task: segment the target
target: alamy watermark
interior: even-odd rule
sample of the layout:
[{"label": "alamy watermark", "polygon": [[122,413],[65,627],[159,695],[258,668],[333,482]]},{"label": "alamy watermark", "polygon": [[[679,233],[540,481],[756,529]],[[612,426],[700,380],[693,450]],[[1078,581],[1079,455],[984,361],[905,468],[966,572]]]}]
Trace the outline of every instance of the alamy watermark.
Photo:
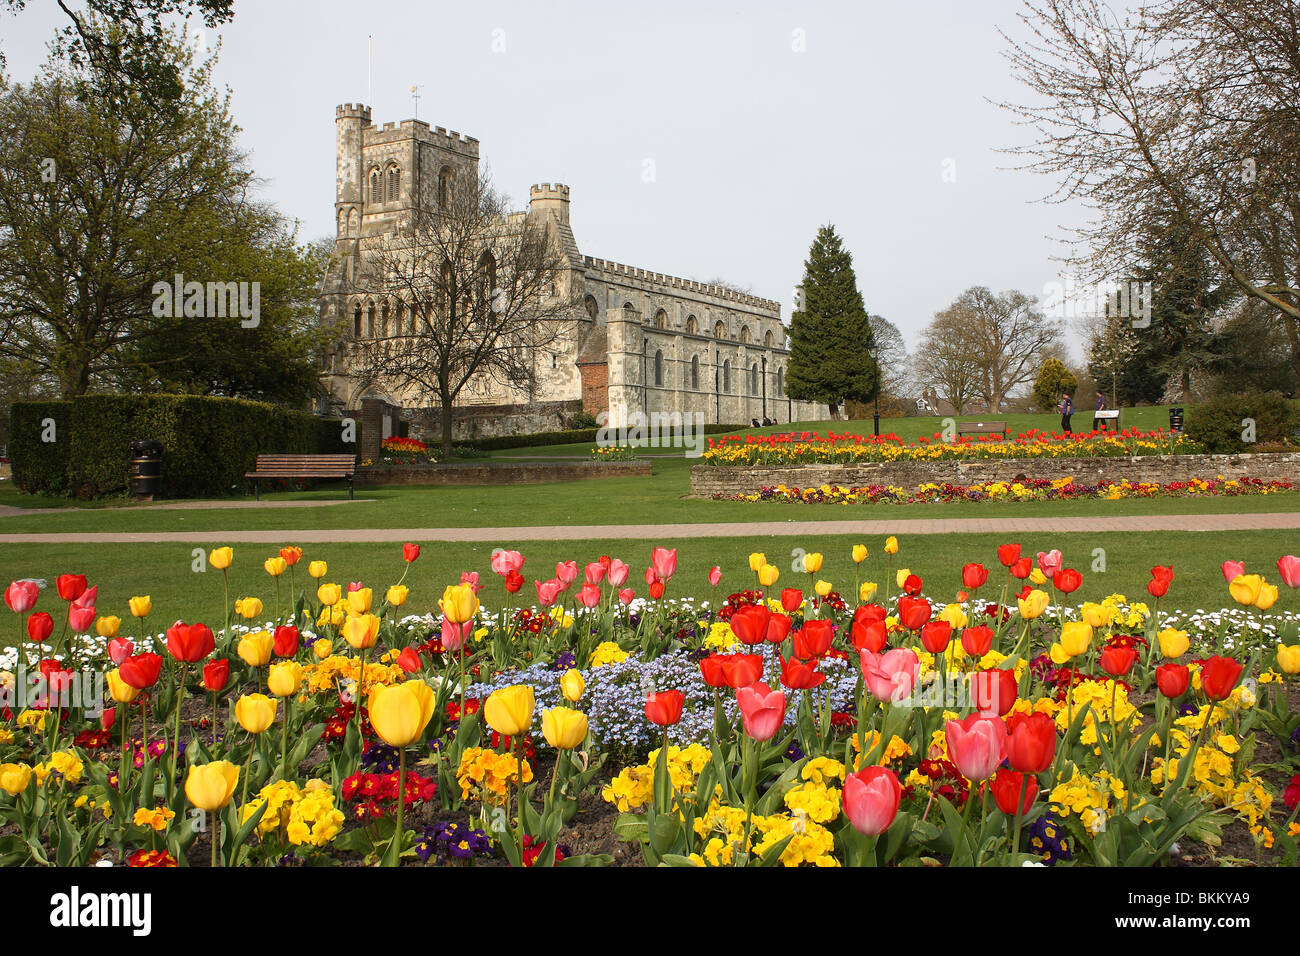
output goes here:
[{"label": "alamy watermark", "polygon": [[172,282],[160,281],[154,284],[151,291],[155,297],[152,307],[152,314],[159,318],[197,317],[204,318],[241,318],[240,327],[255,328],[260,324],[260,282],[211,282],[185,281],[183,274],[177,273]]},{"label": "alamy watermark", "polygon": [[85,670],[69,672],[59,671],[52,682],[41,671],[29,672],[24,663],[20,662],[16,673],[0,675],[0,706],[17,711],[28,709],[81,709],[88,718],[102,716],[105,691],[105,677],[102,671]]},{"label": "alamy watermark", "polygon": [[597,447],[668,448],[686,448],[686,458],[698,458],[703,454],[705,417],[703,413],[628,412],[625,406],[615,406],[609,411],[602,410],[596,417],[598,428],[596,440]]},{"label": "alamy watermark", "polygon": [[1150,327],[1154,285],[1149,281],[1134,280],[1086,285],[1077,284],[1072,276],[1067,276],[1064,282],[1052,281],[1043,287],[1043,310],[1045,315],[1052,318],[1089,318],[1095,316],[1109,316],[1132,320],[1133,329]]}]

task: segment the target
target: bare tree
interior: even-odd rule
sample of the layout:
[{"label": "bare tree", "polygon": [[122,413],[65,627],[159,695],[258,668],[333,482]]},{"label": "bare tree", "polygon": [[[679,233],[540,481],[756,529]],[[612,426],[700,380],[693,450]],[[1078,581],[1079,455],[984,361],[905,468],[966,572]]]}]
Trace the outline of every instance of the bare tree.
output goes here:
[{"label": "bare tree", "polygon": [[418,202],[398,229],[362,247],[361,265],[347,292],[371,296],[382,305],[374,326],[354,331],[353,380],[359,385],[378,384],[440,410],[442,449],[451,453],[454,406],[471,381],[481,378],[533,398],[538,353],[572,335],[574,308],[563,260],[546,219],[507,212],[506,199],[494,190],[487,174],[466,167],[454,174],[444,195]]},{"label": "bare tree", "polygon": [[954,305],[938,313],[922,333],[921,343],[913,358],[913,369],[918,382],[923,388],[934,390],[940,398],[951,404],[956,414],[961,415],[977,393],[982,379],[979,342],[971,333],[971,326],[965,310]]},{"label": "bare tree", "polygon": [[1208,254],[1223,277],[1244,295],[1260,300],[1284,317],[1294,365],[1300,372],[1300,15],[1293,0],[1159,0],[1121,18],[1100,0],[1030,0],[1020,18],[1030,35],[1017,41],[1005,35],[1012,71],[1037,98],[1031,104],[1002,104],[1036,131],[1035,143],[1011,150],[1028,158],[1028,165],[1059,180],[1051,201],[1084,200],[1098,215],[1077,236],[1088,250],[1077,259],[1096,281],[1112,280],[1129,268],[1142,227],[1160,213]]},{"label": "bare tree", "polygon": [[911,372],[906,344],[902,334],[894,324],[882,316],[868,315],[875,344],[875,357],[879,367],[881,395],[900,399],[911,394]]},{"label": "bare tree", "polygon": [[981,372],[973,393],[985,402],[990,411],[998,411],[1007,397],[1016,389],[1032,382],[1039,366],[1048,353],[1061,350],[1064,322],[1046,319],[1036,307],[1036,299],[1014,290],[996,294],[984,287],[974,287],[965,291],[951,307],[968,326],[967,337]]}]

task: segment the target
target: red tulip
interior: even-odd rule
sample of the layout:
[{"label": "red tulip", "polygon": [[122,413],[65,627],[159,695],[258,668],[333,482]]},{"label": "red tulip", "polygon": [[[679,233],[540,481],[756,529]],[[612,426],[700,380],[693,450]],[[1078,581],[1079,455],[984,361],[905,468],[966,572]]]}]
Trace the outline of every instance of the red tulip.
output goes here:
[{"label": "red tulip", "polygon": [[608,580],[612,587],[617,588],[621,588],[625,584],[630,571],[630,566],[621,560],[616,558],[612,558],[609,565]]},{"label": "red tulip", "polygon": [[5,590],[4,597],[5,603],[14,613],[23,614],[30,610],[34,605],[39,595],[39,589],[36,583],[32,581],[13,581]]},{"label": "red tulip", "polygon": [[961,644],[965,653],[974,657],[983,657],[991,649],[995,631],[986,626],[971,626],[963,629],[961,636]]},{"label": "red tulip", "polygon": [[747,687],[737,689],[737,700],[746,734],[756,741],[766,741],[774,737],[783,723],[786,710],[786,697],[782,691],[772,689],[762,682],[757,682]]},{"label": "red tulip", "polygon": [[1202,663],[1201,678],[1202,688],[1210,701],[1222,701],[1230,696],[1238,681],[1243,670],[1243,665],[1231,657],[1215,656]]},{"label": "red tulip", "polygon": [[680,721],[684,698],[683,691],[675,690],[652,692],[647,695],[645,707],[645,713],[648,720],[653,723],[660,726],[670,726]]},{"label": "red tulip", "polygon": [[273,634],[274,653],[277,657],[286,658],[294,657],[298,653],[300,642],[299,628],[291,625],[281,625],[276,628]]},{"label": "red tulip", "polygon": [[706,685],[715,688],[720,688],[727,685],[723,661],[725,656],[715,653],[701,659],[699,665],[703,679]]},{"label": "red tulip", "polygon": [[1081,572],[1071,568],[1062,568],[1057,571],[1052,579],[1055,587],[1063,593],[1071,593],[1080,587],[1082,582]]},{"label": "red tulip", "polygon": [[987,582],[989,571],[980,563],[968,563],[962,567],[962,582],[964,587],[973,590],[977,589]]},{"label": "red tulip", "polygon": [[722,664],[725,684],[735,689],[750,686],[762,676],[764,667],[762,658],[756,654],[737,654],[723,655]]},{"label": "red tulip", "polygon": [[519,571],[512,569],[506,572],[504,579],[504,584],[505,590],[509,593],[517,593],[523,586],[525,579]]},{"label": "red tulip", "polygon": [[588,609],[595,608],[600,602],[603,595],[599,586],[589,582],[583,584],[579,590],[577,596],[577,602]]},{"label": "red tulip", "polygon": [[799,609],[803,602],[803,593],[800,589],[794,588],[786,588],[781,591],[780,601],[785,612],[792,614]]},{"label": "red tulip", "polygon": [[948,621],[938,620],[925,624],[920,633],[921,644],[930,654],[941,654],[945,652],[951,640],[952,634],[952,627]]},{"label": "red tulip", "polygon": [[765,641],[772,644],[780,644],[789,635],[793,621],[791,617],[785,614],[773,612],[769,619],[765,634]]},{"label": "red tulip", "polygon": [[782,657],[781,683],[785,686],[794,689],[810,689],[818,686],[826,680],[826,674],[818,671],[815,663],[810,663],[793,656],[787,659]]},{"label": "red tulip", "polygon": [[408,542],[403,544],[402,551],[404,561],[411,563],[419,558],[421,551],[421,547],[417,544]]},{"label": "red tulip", "polygon": [[805,622],[805,626],[793,634],[793,655],[806,661],[823,657],[830,649],[834,636],[834,625],[829,620],[816,619]]},{"label": "red tulip", "polygon": [[618,595],[620,602],[624,605],[630,605],[635,596],[634,590],[630,588],[623,588],[618,591]]},{"label": "red tulip", "polygon": [[1021,545],[1017,543],[1004,545],[997,547],[997,555],[1000,562],[1005,567],[1010,568],[1020,559]]},{"label": "red tulip", "polygon": [[923,586],[922,579],[917,575],[911,574],[904,580],[903,587],[904,593],[910,597],[915,597],[920,594]]},{"label": "red tulip", "polygon": [[402,650],[398,657],[396,662],[401,669],[407,673],[415,673],[422,669],[422,662],[419,653],[413,648],[408,646]]},{"label": "red tulip", "polygon": [[213,633],[202,623],[187,625],[182,622],[178,622],[166,631],[166,648],[175,660],[192,663],[201,660],[214,650],[215,642]]},{"label": "red tulip", "polygon": [[215,693],[222,691],[226,687],[229,676],[229,661],[225,658],[212,660],[206,663],[202,670],[203,683],[206,690]]},{"label": "red tulip", "polygon": [[1102,650],[1099,656],[1099,664],[1104,671],[1113,677],[1121,677],[1126,675],[1130,672],[1138,657],[1137,653],[1133,648],[1120,645],[1109,645]]},{"label": "red tulip", "polygon": [[1185,694],[1190,684],[1190,669],[1185,665],[1173,663],[1166,663],[1157,667],[1155,671],[1157,686],[1161,694],[1170,699],[1175,699]]},{"label": "red tulip", "polygon": [[52,634],[54,627],[53,619],[48,613],[38,612],[31,615],[27,621],[27,630],[29,638],[36,643],[44,643]]},{"label": "red tulip", "polygon": [[945,730],[949,758],[963,775],[973,781],[986,780],[1006,757],[1007,737],[1007,725],[1000,719],[973,714],[960,721],[952,720],[946,721]]},{"label": "red tulip", "polygon": [[719,566],[713,566],[708,573],[708,580],[710,585],[715,587],[720,583],[721,577],[721,571]]},{"label": "red tulip", "polygon": [[1010,669],[992,669],[976,672],[972,677],[973,702],[983,716],[1002,716],[1008,713],[1014,705],[1018,696],[1018,684],[1014,671]]},{"label": "red tulip", "polygon": [[924,626],[931,618],[932,608],[927,600],[908,597],[901,597],[897,605],[899,621],[906,629],[915,631]]},{"label": "red tulip", "polygon": [[562,584],[559,580],[550,580],[545,582],[535,581],[539,606],[548,607],[553,605],[564,588]]},{"label": "red tulip", "polygon": [[751,645],[762,643],[766,639],[768,624],[772,613],[765,605],[751,605],[737,609],[732,615],[729,622],[733,632],[739,640],[746,644]]},{"label": "red tulip", "polygon": [[[1008,816],[1024,815],[1033,804],[1039,791],[1039,785],[1036,777],[1005,768],[1000,768],[989,785],[999,809]],[[1023,801],[1021,797],[1022,787],[1024,791]]]},{"label": "red tulip", "polygon": [[1036,712],[1027,714],[1012,714],[1006,721],[1009,730],[1006,747],[1006,756],[1013,769],[1028,773],[1041,773],[1050,767],[1055,756],[1057,743],[1057,733],[1055,723],[1052,718],[1043,713]]},{"label": "red tulip", "polygon": [[858,607],[855,611],[854,616],[854,623],[866,623],[872,621],[885,621],[888,615],[886,609],[882,605],[876,604],[867,604]]},{"label": "red tulip", "polygon": [[901,789],[896,774],[887,767],[871,766],[847,776],[842,791],[842,804],[845,814],[854,828],[866,836],[877,836],[887,830],[895,819],[901,799]]},{"label": "red tulip", "polygon": [[111,730],[115,724],[116,714],[116,707],[104,709],[100,716],[100,725],[102,730]]},{"label": "red tulip", "polygon": [[1147,583],[1147,591],[1154,597],[1162,597],[1166,595],[1174,577],[1173,567],[1157,566],[1151,569],[1152,580]]},{"label": "red tulip", "polygon": [[570,585],[575,581],[578,575],[578,570],[576,561],[571,560],[564,562],[557,562],[555,570],[555,578],[560,584],[562,590],[567,590]]},{"label": "red tulip", "polygon": [[73,675],[72,669],[63,667],[62,662],[54,659],[44,659],[40,663],[38,668],[45,680],[46,687],[51,695],[61,696],[70,688]]},{"label": "red tulip", "polygon": [[852,641],[855,648],[878,653],[883,649],[887,642],[887,630],[884,621],[875,620],[863,623],[854,623],[852,629]]},{"label": "red tulip", "polygon": [[667,582],[674,575],[677,565],[677,549],[668,549],[660,547],[655,547],[652,553],[651,563],[658,577]]},{"label": "red tulip", "polygon": [[279,556],[285,561],[287,566],[293,567],[299,562],[302,556],[302,552],[301,548],[293,547],[285,547],[280,549]]},{"label": "red tulip", "polygon": [[63,600],[71,602],[80,597],[87,587],[87,580],[84,574],[63,574],[56,577],[56,591]]},{"label": "red tulip", "polygon": [[134,645],[131,640],[121,637],[116,637],[107,641],[107,649],[109,657],[115,666],[119,665],[134,653]]},{"label": "red tulip", "polygon": [[664,582],[657,579],[650,584],[648,591],[649,597],[654,600],[658,600],[662,598],[665,588]]},{"label": "red tulip", "polygon": [[123,681],[129,685],[138,689],[147,689],[155,684],[158,679],[161,670],[162,660],[161,656],[155,653],[146,652],[129,657],[119,665],[119,674]]},{"label": "red tulip", "polygon": [[608,572],[608,565],[598,561],[587,564],[584,569],[585,580],[588,584],[599,585],[604,579]]},{"label": "red tulip", "polygon": [[1285,584],[1292,588],[1300,588],[1300,557],[1292,555],[1286,555],[1278,558],[1277,565],[1281,578]]},{"label": "red tulip", "polygon": [[71,629],[75,634],[84,634],[88,632],[96,617],[96,611],[93,606],[85,607],[73,603],[69,605],[68,618]]}]

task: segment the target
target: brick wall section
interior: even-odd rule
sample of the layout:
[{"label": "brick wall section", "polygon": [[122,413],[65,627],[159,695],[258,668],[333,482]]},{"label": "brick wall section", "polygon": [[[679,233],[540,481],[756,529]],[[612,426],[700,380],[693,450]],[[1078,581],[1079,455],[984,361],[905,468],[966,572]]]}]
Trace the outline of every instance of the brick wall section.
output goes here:
[{"label": "brick wall section", "polygon": [[1100,480],[1166,483],[1193,479],[1236,478],[1284,479],[1300,484],[1300,453],[1268,453],[1264,454],[1151,456],[1128,458],[1088,458],[965,460],[809,465],[774,468],[749,468],[706,465],[694,465],[691,470],[691,495],[699,497],[753,493],[782,484],[791,487],[808,488],[827,484],[843,486],[887,485],[910,488],[929,482],[968,485],[991,481],[1010,481],[1022,474],[1029,479],[1073,478],[1080,483],[1096,484]]},{"label": "brick wall section", "polygon": [[582,410],[594,416],[608,409],[608,365],[604,363],[594,364],[578,364],[582,382]]},{"label": "brick wall section", "polygon": [[357,469],[356,484],[360,486],[405,485],[450,485],[521,484],[591,480],[607,478],[650,476],[653,465],[649,462],[591,462],[571,461],[550,463],[466,463],[427,465],[398,465],[365,467]]}]

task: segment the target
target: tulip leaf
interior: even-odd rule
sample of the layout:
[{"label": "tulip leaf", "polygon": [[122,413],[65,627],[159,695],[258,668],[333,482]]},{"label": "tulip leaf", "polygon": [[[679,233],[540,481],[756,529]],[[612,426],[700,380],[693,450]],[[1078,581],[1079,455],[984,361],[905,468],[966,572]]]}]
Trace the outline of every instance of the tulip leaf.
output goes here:
[{"label": "tulip leaf", "polygon": [[616,836],[625,841],[643,843],[648,842],[648,824],[646,818],[642,815],[627,813],[620,813],[613,825],[613,830]]},{"label": "tulip leaf", "polygon": [[679,817],[674,813],[660,813],[655,815],[653,820],[648,827],[648,843],[658,856],[665,853],[675,847],[681,834],[681,823]]},{"label": "tulip leaf", "polygon": [[759,866],[764,867],[773,867],[778,865],[785,850],[796,834],[790,833],[779,841],[765,852],[761,858]]},{"label": "tulip leaf", "polygon": [[804,761],[800,761],[789,766],[755,804],[753,812],[757,815],[767,815],[773,813],[783,804],[785,796],[794,786],[792,781],[797,780],[802,768]]},{"label": "tulip leaf", "polygon": [[227,865],[236,865],[235,855],[239,853],[267,810],[269,802],[264,800],[257,804],[257,808],[241,826],[234,827],[236,819],[233,801],[227,805],[226,820],[223,825],[222,844]]},{"label": "tulip leaf", "polygon": [[[676,867],[693,867],[697,864],[687,856],[679,854],[666,854],[661,857],[661,866]],[[563,863],[558,865],[564,865]]]},{"label": "tulip leaf", "polygon": [[911,812],[899,812],[886,833],[883,862],[888,863],[895,857],[909,836],[916,833],[919,824],[913,822],[914,816]]},{"label": "tulip leaf", "polygon": [[555,863],[555,867],[607,867],[613,863],[613,856],[606,854],[584,854],[568,857]]}]

